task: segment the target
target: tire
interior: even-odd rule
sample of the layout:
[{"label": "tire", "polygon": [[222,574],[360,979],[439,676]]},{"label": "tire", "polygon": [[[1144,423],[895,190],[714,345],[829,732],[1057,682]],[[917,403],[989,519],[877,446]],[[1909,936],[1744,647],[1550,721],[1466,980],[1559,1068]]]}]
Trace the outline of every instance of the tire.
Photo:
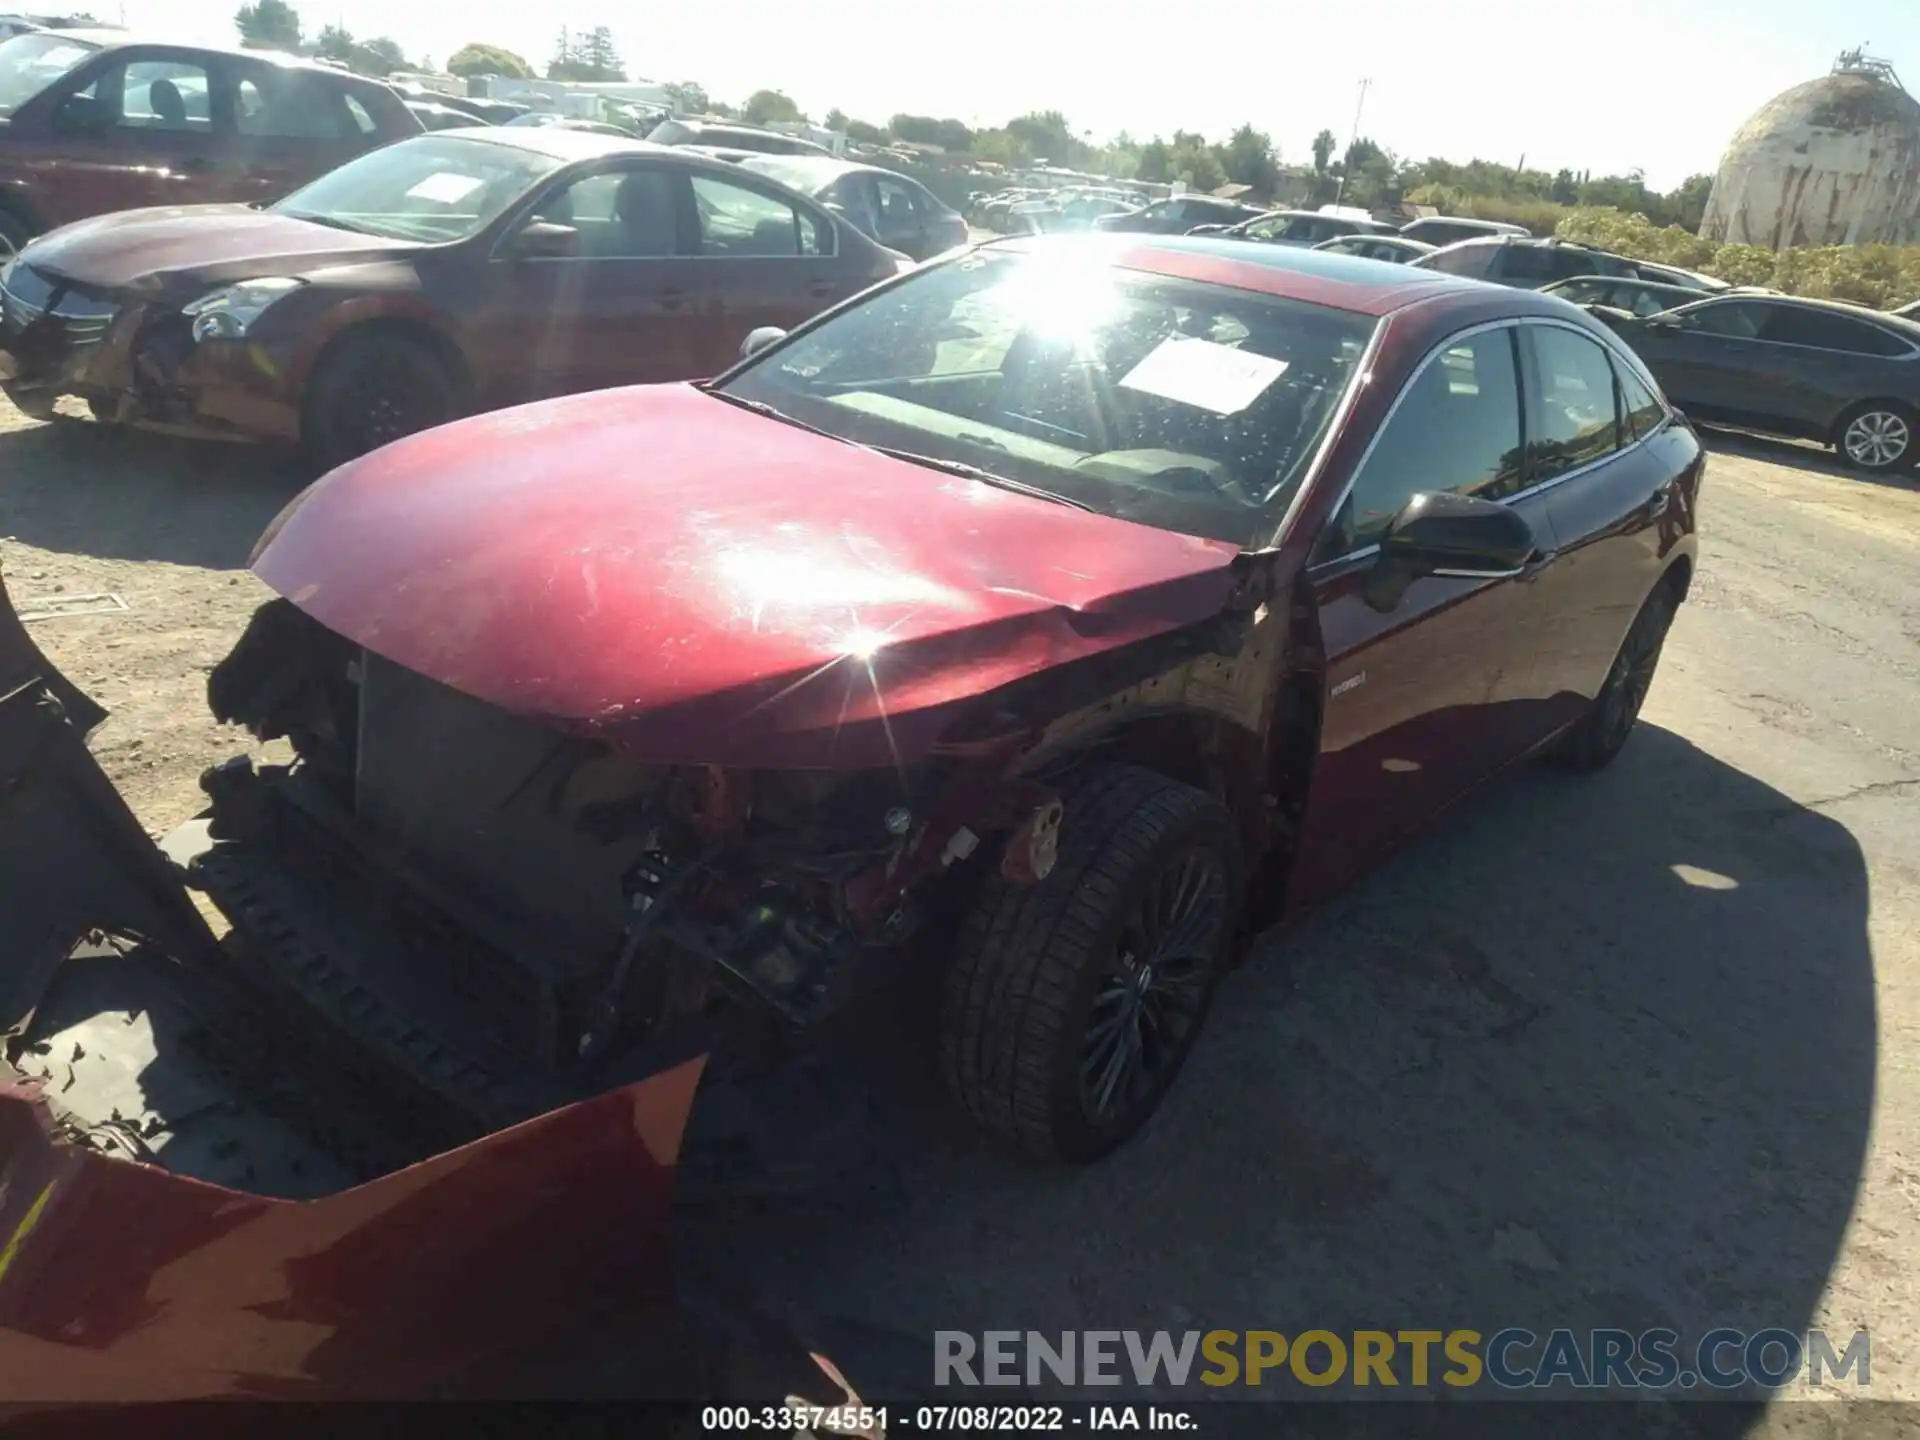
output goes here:
[{"label": "tire", "polygon": [[[1057,863],[1045,880],[1026,887],[989,873],[963,926],[943,984],[937,1031],[944,1083],[963,1109],[980,1124],[1037,1157],[1079,1163],[1095,1160],[1128,1139],[1156,1110],[1189,1054],[1230,957],[1239,923],[1244,869],[1236,826],[1227,808],[1204,792],[1133,766],[1097,765],[1083,769],[1063,791],[1064,809]],[[1156,941],[1179,946],[1179,954],[1151,950]]]},{"label": "tire", "polygon": [[19,217],[10,210],[0,207],[0,265],[3,265],[28,243],[32,236],[31,228]]},{"label": "tire", "polygon": [[1844,414],[1834,429],[1834,445],[1839,458],[1852,467],[1871,473],[1883,473],[1912,467],[1920,457],[1920,418],[1910,407],[1894,401],[1868,401],[1854,407]]},{"label": "tire", "polygon": [[1600,690],[1585,716],[1565,732],[1547,753],[1547,760],[1564,769],[1588,773],[1605,767],[1620,753],[1631,733],[1652,682],[1676,606],[1672,585],[1664,579],[1647,599],[1628,632]]},{"label": "tire", "polygon": [[404,335],[373,332],[342,337],[327,351],[309,388],[303,425],[304,441],[316,462],[326,471],[399,438],[452,420],[459,412],[457,385],[431,347]]}]

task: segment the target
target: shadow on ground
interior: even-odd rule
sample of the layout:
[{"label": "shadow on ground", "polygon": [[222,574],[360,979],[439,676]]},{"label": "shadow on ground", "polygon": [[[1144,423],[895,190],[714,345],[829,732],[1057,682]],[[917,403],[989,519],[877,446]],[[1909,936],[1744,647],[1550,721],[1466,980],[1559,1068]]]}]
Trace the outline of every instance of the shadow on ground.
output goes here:
[{"label": "shadow on ground", "polygon": [[[1662,729],[1643,725],[1612,771],[1580,779],[1528,767],[1431,833],[1232,977],[1176,1093],[1133,1145],[1079,1172],[1027,1163],[963,1127],[936,1089],[917,1033],[877,1027],[854,1060],[862,1082],[778,1097],[769,1144],[818,1169],[804,1197],[683,1216],[687,1253],[749,1277],[797,1306],[884,1327],[903,1339],[878,1386],[894,1385],[901,1353],[929,1362],[935,1329],[1330,1329],[1673,1328],[1691,1342],[1713,1327],[1806,1329],[1838,1251],[1862,1170],[1875,1079],[1876,1027],[1865,859],[1849,831]],[[836,1139],[822,1114],[863,1117]],[[1306,1396],[1289,1381],[1252,1394]]]},{"label": "shadow on ground", "polygon": [[1910,491],[1920,490],[1920,475],[1913,469],[1882,473],[1875,473],[1855,468],[1842,462],[1831,449],[1813,444],[1766,436],[1751,432],[1717,428],[1695,422],[1710,452],[1742,456],[1846,480]]},{"label": "shadow on ground", "polygon": [[121,560],[154,560],[221,570],[245,568],[252,544],[279,509],[311,478],[287,454],[120,431],[81,420],[62,420],[0,431],[0,535],[49,551]]}]

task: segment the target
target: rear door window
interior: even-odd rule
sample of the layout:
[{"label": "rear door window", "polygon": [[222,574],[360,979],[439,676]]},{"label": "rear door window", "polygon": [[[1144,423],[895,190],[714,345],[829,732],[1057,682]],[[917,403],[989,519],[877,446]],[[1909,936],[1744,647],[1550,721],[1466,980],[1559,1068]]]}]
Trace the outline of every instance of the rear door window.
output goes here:
[{"label": "rear door window", "polygon": [[1639,439],[1649,434],[1663,422],[1666,412],[1656,395],[1641,380],[1632,368],[1615,357],[1614,368],[1619,390],[1622,423],[1626,438]]},{"label": "rear door window", "polygon": [[214,131],[209,70],[204,65],[172,59],[135,59],[100,72],[92,82],[64,100],[56,123],[62,128],[89,129],[99,124],[124,130],[178,134],[209,135]]},{"label": "rear door window", "polygon": [[1472,278],[1486,278],[1501,247],[1491,244],[1472,243],[1435,252],[1423,258],[1422,266],[1455,275]]},{"label": "rear door window", "polygon": [[1554,325],[1534,324],[1524,327],[1533,358],[1528,440],[1528,480],[1533,484],[1599,460],[1618,447],[1620,431],[1613,368],[1600,342]]},{"label": "rear door window", "polygon": [[698,254],[705,257],[762,258],[818,256],[831,253],[830,229],[818,223],[814,216],[763,191],[705,175],[695,175],[691,182],[698,219]]},{"label": "rear door window", "polygon": [[337,140],[361,133],[345,107],[341,93],[305,75],[262,66],[248,68],[238,76],[234,96],[236,128],[241,135],[286,139]]},{"label": "rear door window", "polygon": [[1888,356],[1905,353],[1912,348],[1878,327],[1846,315],[1810,307],[1778,305],[1771,307],[1760,333],[1760,339],[1860,355]]}]

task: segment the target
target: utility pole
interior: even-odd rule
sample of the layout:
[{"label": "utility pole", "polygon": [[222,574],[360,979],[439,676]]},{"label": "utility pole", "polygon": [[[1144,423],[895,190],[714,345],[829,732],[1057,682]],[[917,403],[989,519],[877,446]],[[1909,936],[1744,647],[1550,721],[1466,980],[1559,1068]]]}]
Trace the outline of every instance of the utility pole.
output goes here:
[{"label": "utility pole", "polygon": [[1351,156],[1357,140],[1365,102],[1370,83],[1370,78],[1363,78],[1359,83],[1359,95],[1347,152],[1343,160],[1341,176],[1337,186],[1334,204],[1338,206],[1343,198],[1345,185],[1351,166]]}]

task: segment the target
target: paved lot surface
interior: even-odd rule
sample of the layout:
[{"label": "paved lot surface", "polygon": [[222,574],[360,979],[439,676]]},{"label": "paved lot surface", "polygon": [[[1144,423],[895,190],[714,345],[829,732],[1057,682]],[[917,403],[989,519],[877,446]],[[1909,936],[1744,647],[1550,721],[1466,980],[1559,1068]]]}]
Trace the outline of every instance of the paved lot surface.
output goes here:
[{"label": "paved lot surface", "polygon": [[[1201,1049],[1161,1117],[1124,1153],[1088,1172],[1051,1171],[1010,1158],[951,1119],[902,1036],[874,1036],[872,1062],[893,1077],[846,1152],[861,1158],[824,1194],[731,1227],[728,1254],[804,1304],[927,1338],[934,1329],[1534,1327],[1871,1329],[1874,1395],[1920,1399],[1920,494],[1920,487],[1854,479],[1806,449],[1721,437],[1707,483],[1700,576],[1673,632],[1642,730],[1612,771],[1582,780],[1529,768],[1480,799],[1230,980]],[[33,628],[56,662],[114,711],[95,748],[156,833],[194,812],[198,770],[241,744],[206,721],[200,687],[262,593],[243,569],[251,540],[298,484],[286,467],[242,454],[128,440],[79,425],[37,425],[0,408],[0,555],[17,603],[117,591],[125,614],[45,620]]]}]

